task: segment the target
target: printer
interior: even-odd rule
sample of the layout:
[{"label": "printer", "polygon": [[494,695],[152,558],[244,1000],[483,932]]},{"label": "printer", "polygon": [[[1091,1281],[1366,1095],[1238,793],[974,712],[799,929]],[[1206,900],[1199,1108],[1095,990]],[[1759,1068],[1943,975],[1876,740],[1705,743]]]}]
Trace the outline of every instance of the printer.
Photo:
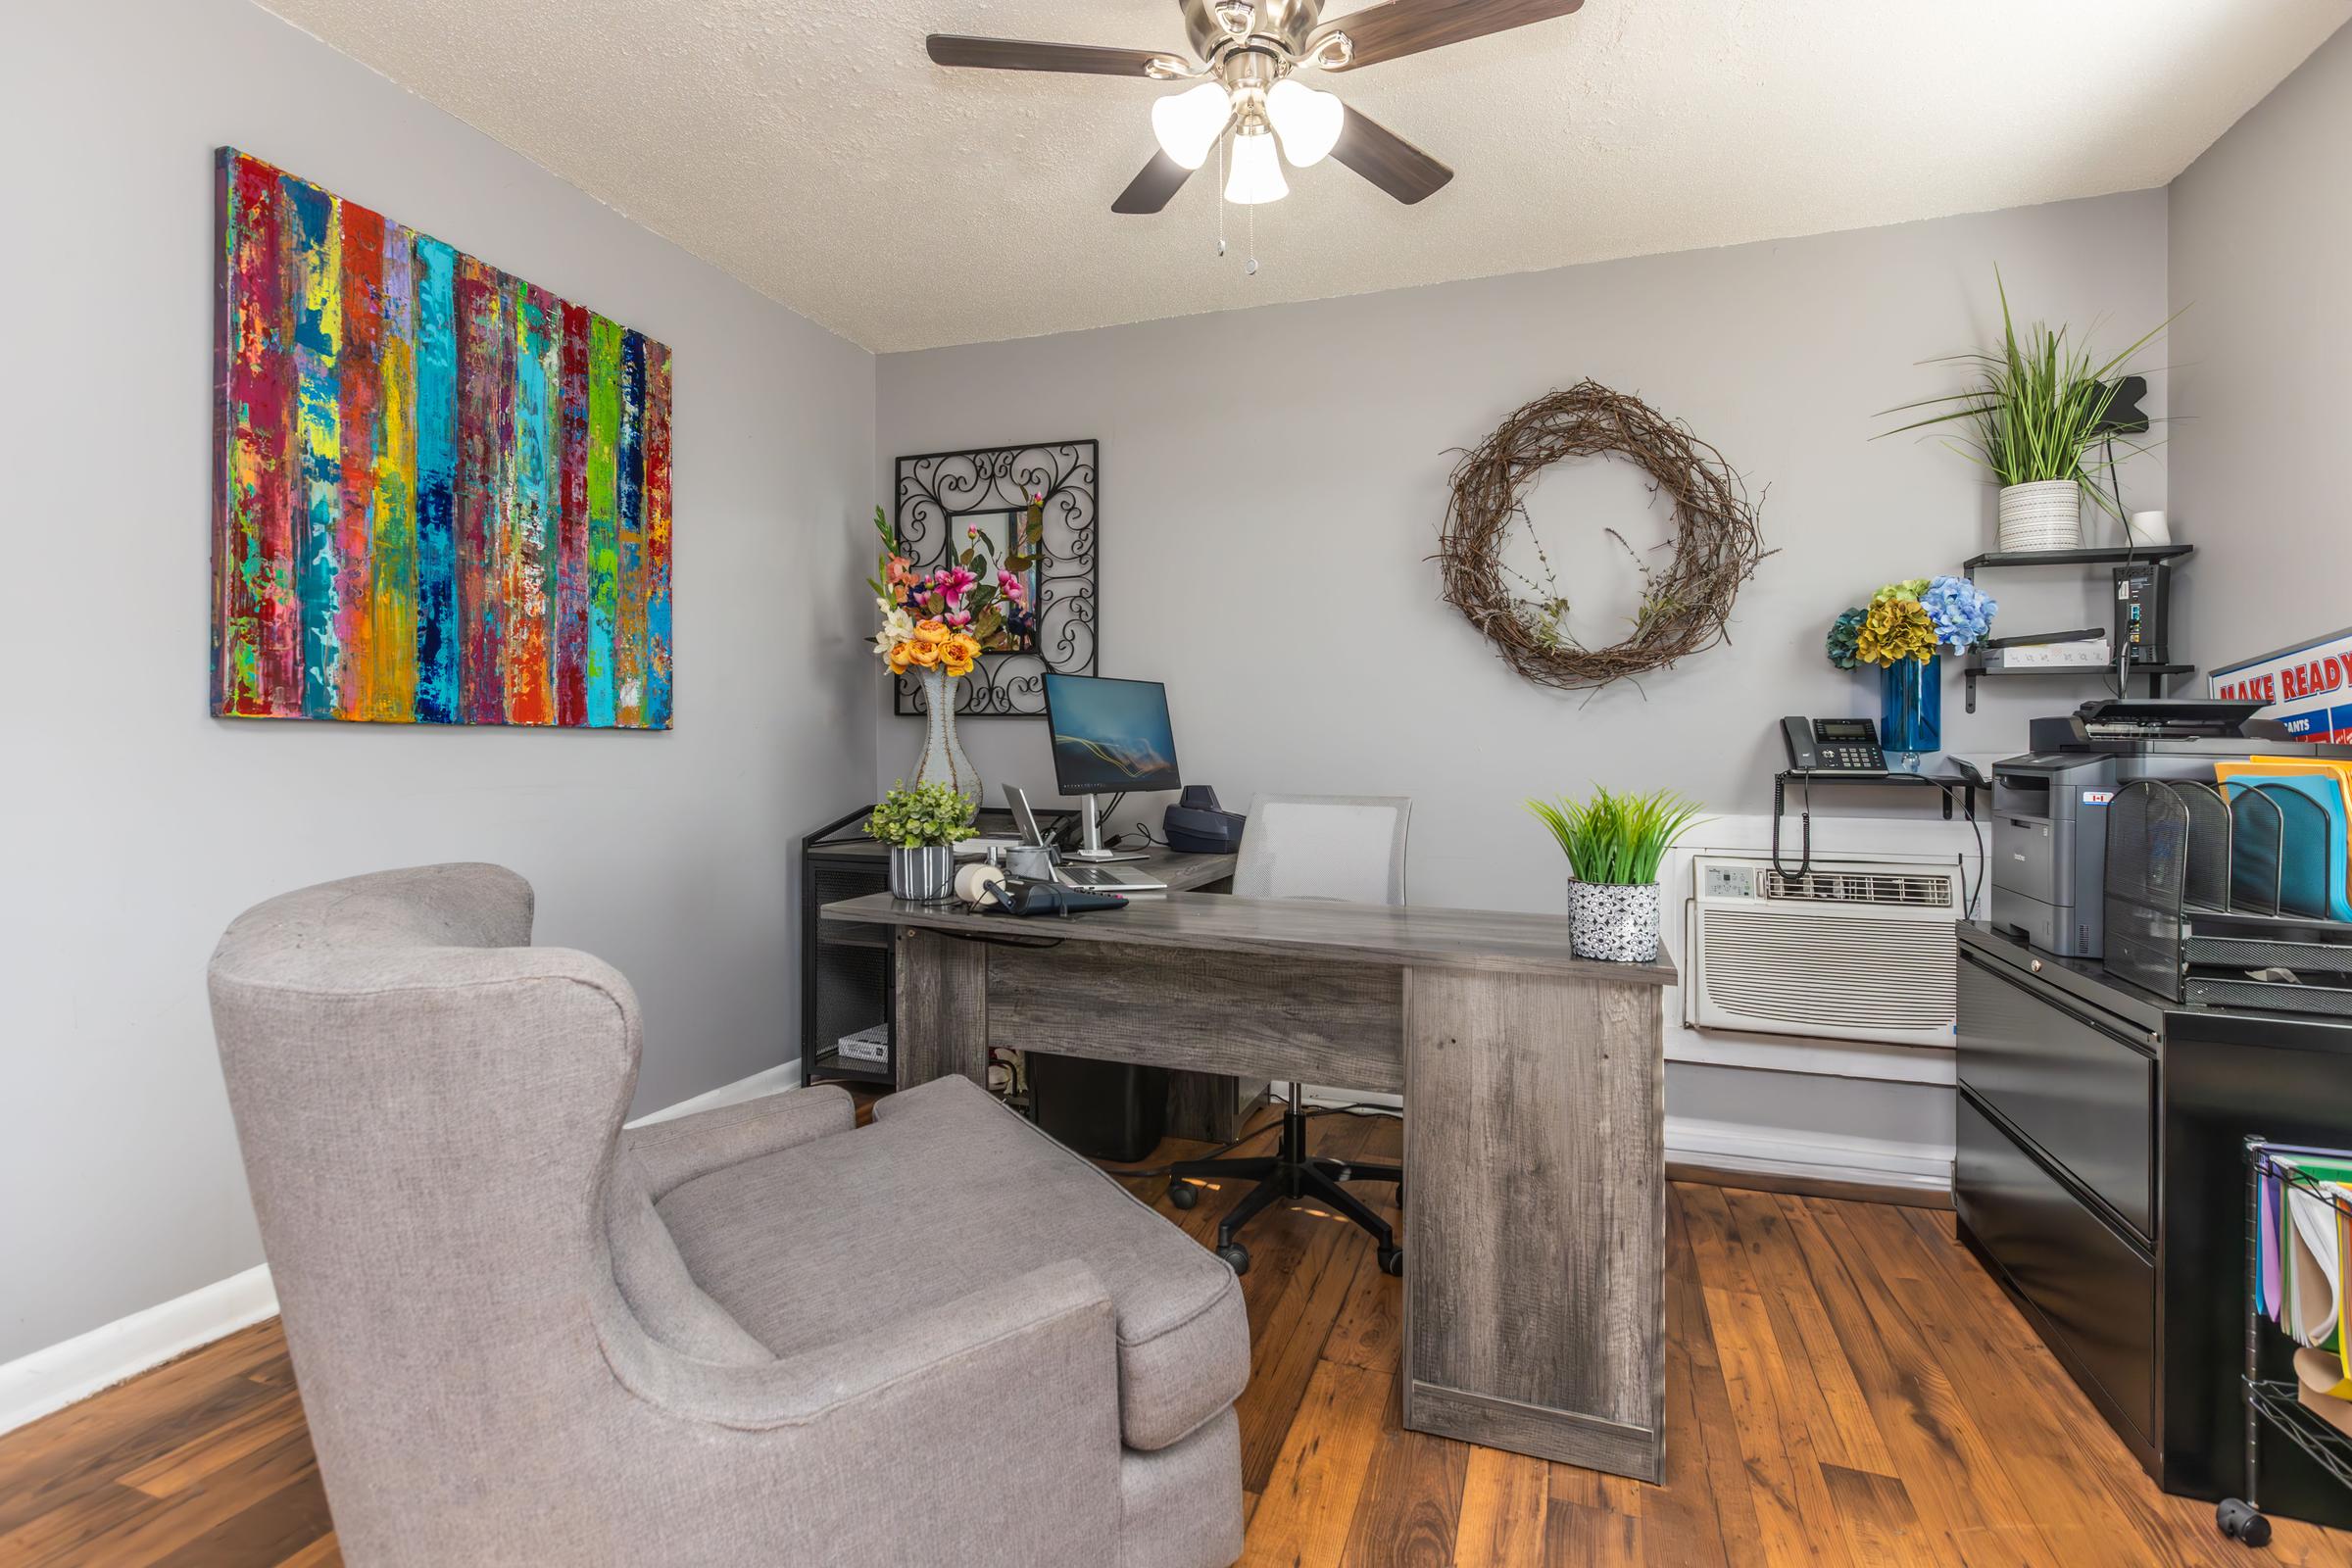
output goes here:
[{"label": "printer", "polygon": [[2124,700],[2086,702],[2072,714],[2031,721],[2028,753],[1993,765],[1989,923],[2058,956],[2102,957],[2106,808],[2120,786],[2141,778],[2213,781],[2215,762],[2283,756],[2352,759],[2352,746],[2295,742],[2278,721],[2254,717],[2261,704],[2205,700]]}]

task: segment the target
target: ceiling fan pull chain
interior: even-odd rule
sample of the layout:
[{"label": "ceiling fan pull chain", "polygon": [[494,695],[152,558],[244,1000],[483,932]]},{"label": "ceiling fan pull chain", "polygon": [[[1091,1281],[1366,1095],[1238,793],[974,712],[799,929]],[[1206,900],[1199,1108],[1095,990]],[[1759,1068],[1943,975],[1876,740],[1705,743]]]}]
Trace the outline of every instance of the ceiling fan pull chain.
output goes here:
[{"label": "ceiling fan pull chain", "polygon": [[1221,133],[1217,145],[1219,167],[1217,182],[1217,256],[1221,259],[1227,254],[1227,244],[1224,231],[1226,172],[1225,160],[1226,140]]},{"label": "ceiling fan pull chain", "polygon": [[1246,274],[1253,276],[1257,270],[1258,265],[1254,247],[1254,215],[1257,208],[1253,205],[1250,207],[1247,220],[1248,228],[1248,249],[1249,253],[1246,266]]}]

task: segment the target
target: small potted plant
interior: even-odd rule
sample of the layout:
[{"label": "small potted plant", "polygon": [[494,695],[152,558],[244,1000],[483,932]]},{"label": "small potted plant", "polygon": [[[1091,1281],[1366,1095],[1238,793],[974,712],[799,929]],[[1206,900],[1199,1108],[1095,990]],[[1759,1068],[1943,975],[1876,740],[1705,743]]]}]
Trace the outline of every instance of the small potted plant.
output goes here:
[{"label": "small potted plant", "polygon": [[946,782],[910,785],[896,783],[868,817],[865,827],[869,836],[889,846],[889,890],[895,898],[927,903],[943,902],[952,895],[956,870],[954,845],[974,835],[976,805]]},{"label": "small potted plant", "polygon": [[2021,339],[1997,273],[2004,336],[1999,349],[1935,361],[1972,367],[1979,382],[1970,390],[1883,411],[1891,415],[1938,407],[1939,411],[1885,433],[1888,435],[1957,421],[1970,429],[1960,447],[1999,483],[1997,548],[2003,551],[2074,549],[2082,545],[2082,514],[2084,495],[2122,521],[2118,502],[2112,502],[2096,480],[2104,473],[2112,484],[2112,444],[2121,431],[2146,427],[2108,419],[2131,359],[2162,334],[2170,319],[2103,363],[2094,364],[2089,351],[2068,340],[2067,330],[2034,323]]},{"label": "small potted plant", "polygon": [[1652,962],[1658,956],[1661,903],[1657,872],[1666,850],[1699,818],[1699,807],[1665,789],[1642,795],[1619,795],[1597,786],[1590,799],[1530,800],[1526,807],[1550,830],[1568,859],[1572,952],[1581,957],[1627,962]]}]

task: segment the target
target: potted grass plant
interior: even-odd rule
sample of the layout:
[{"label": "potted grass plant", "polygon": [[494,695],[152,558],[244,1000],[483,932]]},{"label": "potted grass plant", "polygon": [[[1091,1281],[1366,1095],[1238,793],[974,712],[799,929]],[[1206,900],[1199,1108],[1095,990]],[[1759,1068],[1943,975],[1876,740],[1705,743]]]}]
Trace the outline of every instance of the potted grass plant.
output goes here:
[{"label": "potted grass plant", "polygon": [[1581,957],[1627,962],[1652,962],[1658,955],[1661,906],[1658,871],[1663,856],[1682,833],[1698,821],[1701,808],[1665,789],[1642,795],[1619,795],[1597,786],[1590,799],[1531,800],[1525,804],[1552,834],[1568,860],[1572,952]]},{"label": "potted grass plant", "polygon": [[[1993,475],[1999,489],[1997,549],[2008,551],[2075,549],[2082,547],[2084,495],[2122,521],[2120,511],[2096,481],[2104,474],[2112,481],[2112,451],[2120,431],[2107,419],[2131,359],[2164,332],[2170,318],[2115,356],[2095,363],[2090,349],[2038,322],[2020,335],[1997,271],[2003,339],[1996,351],[1944,357],[1932,363],[1961,365],[1975,369],[1979,383],[1965,391],[1882,411],[1885,416],[1936,410],[1884,434],[1956,423],[1967,429],[1957,446]],[[2144,450],[2126,440],[2129,451]]]},{"label": "potted grass plant", "polygon": [[889,847],[889,890],[895,898],[929,903],[943,902],[952,895],[956,869],[954,844],[974,836],[975,804],[945,781],[908,786],[900,781],[875,808],[865,823],[866,834]]}]

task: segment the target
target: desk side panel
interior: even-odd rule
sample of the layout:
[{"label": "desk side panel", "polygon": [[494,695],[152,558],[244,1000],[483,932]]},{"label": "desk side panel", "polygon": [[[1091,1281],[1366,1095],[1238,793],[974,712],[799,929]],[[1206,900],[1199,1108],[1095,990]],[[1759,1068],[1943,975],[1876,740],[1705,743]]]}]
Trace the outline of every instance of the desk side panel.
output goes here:
[{"label": "desk side panel", "polygon": [[[1662,1458],[1665,1209],[1660,993],[1654,987],[1548,977],[1415,969],[1407,985],[1407,1425],[1654,1481]],[[1528,1435],[1548,1423],[1552,1441],[1536,1445]]]}]

